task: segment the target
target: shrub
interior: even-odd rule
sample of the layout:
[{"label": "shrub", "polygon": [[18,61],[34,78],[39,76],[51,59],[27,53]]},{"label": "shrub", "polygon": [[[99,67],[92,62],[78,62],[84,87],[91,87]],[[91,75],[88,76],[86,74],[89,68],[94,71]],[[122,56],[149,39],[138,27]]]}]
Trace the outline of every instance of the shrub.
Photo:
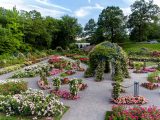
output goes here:
[{"label": "shrub", "polygon": [[151,73],[148,75],[148,81],[152,83],[159,83],[160,81],[160,72],[158,71]]},{"label": "shrub", "polygon": [[70,88],[70,92],[72,96],[77,96],[79,90],[78,85],[79,83],[77,79],[74,79],[70,81],[69,84]]},{"label": "shrub", "polygon": [[60,89],[61,85],[61,79],[57,77],[55,78],[53,78],[52,82],[53,80],[53,83],[54,87],[55,85],[55,90],[58,91]]},{"label": "shrub", "polygon": [[0,94],[3,95],[9,95],[20,94],[18,93],[23,92],[27,90],[27,82],[20,80],[7,80],[9,81],[2,82],[0,85]]},{"label": "shrub", "polygon": [[142,62],[134,62],[133,65],[134,63],[134,68],[135,68],[137,72],[144,66],[144,63]]},{"label": "shrub", "polygon": [[113,82],[113,86],[112,97],[113,99],[117,99],[120,95],[121,89],[120,83],[119,82],[115,82],[114,84]]},{"label": "shrub", "polygon": [[98,81],[102,81],[103,80],[103,76],[105,69],[105,61],[101,61],[101,63],[100,61],[95,71],[95,76],[96,76],[95,80]]},{"label": "shrub", "polygon": [[157,67],[157,71],[158,69],[160,72],[160,63],[158,63]]},{"label": "shrub", "polygon": [[40,72],[40,80],[44,82],[44,85],[48,85],[49,84],[47,78],[47,76],[46,71],[45,73],[42,69]]},{"label": "shrub", "polygon": [[85,79],[86,78],[93,77],[94,75],[94,73],[92,69],[91,68],[87,68],[87,69],[84,74]]},{"label": "shrub", "polygon": [[120,69],[121,65],[120,67],[120,62],[118,61],[116,61],[114,65],[115,65],[115,72],[113,76],[113,80],[118,82],[122,82],[124,77],[123,74],[121,67]]}]

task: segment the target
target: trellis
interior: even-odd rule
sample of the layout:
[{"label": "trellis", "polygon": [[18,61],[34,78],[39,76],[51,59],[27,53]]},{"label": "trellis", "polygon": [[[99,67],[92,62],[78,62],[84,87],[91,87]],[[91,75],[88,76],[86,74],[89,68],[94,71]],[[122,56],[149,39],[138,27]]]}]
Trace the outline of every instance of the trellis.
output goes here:
[{"label": "trellis", "polygon": [[89,68],[88,68],[92,73],[94,76],[95,72],[95,71],[98,65],[101,61],[106,61],[106,64],[108,61],[111,65],[111,67],[110,66],[106,66],[105,69],[107,69],[111,68],[111,72],[113,78],[116,75],[114,74],[120,74],[118,73],[116,72],[120,71],[124,71],[120,73],[121,75],[122,73],[123,78],[125,78],[129,77],[129,75],[127,67],[127,57],[125,53],[120,46],[117,45],[117,44],[106,41],[106,42],[101,43],[94,47],[94,49],[90,52],[89,57],[90,61],[89,62]]}]

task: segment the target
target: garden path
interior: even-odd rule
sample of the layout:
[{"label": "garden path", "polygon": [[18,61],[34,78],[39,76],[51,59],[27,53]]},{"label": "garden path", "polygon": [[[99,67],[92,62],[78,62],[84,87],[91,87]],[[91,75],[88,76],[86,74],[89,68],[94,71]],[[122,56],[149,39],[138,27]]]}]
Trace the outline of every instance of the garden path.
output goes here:
[{"label": "garden path", "polygon": [[[112,83],[111,79],[110,74],[105,74],[104,78],[106,79],[101,82],[96,82],[95,83],[94,78],[88,78],[86,79],[83,77],[84,73],[82,72],[78,72],[74,75],[69,77],[70,78],[83,78],[85,83],[89,84],[88,85],[88,88],[85,90],[79,93],[79,94],[81,98],[77,100],[74,101],[70,100],[61,100],[65,105],[70,106],[70,109],[64,115],[62,119],[63,120],[104,120],[105,113],[107,110],[111,110],[112,104],[109,103],[109,100],[111,96],[112,87],[111,84]],[[158,90],[155,90],[151,91],[144,88],[140,87],[140,95],[145,96],[148,100],[149,98],[149,103],[144,106],[150,106],[154,104],[155,106],[159,106],[160,108],[160,98]],[[141,82],[139,83],[146,82],[146,80],[147,74],[136,74],[131,70],[130,69],[130,74],[131,78],[130,79],[126,79],[123,83],[124,86],[129,86],[133,84],[135,80]],[[24,80],[28,81],[28,85],[30,88],[39,89],[37,85],[37,81],[39,80],[39,77],[35,77],[33,78],[24,78]],[[133,86],[126,89],[126,95],[133,95]],[[12,73],[5,74],[0,76],[0,80],[5,79],[11,76],[14,72],[10,72]],[[68,89],[68,85],[63,85],[62,89]],[[86,68],[88,67],[84,64],[82,64],[81,63],[82,67]],[[51,81],[51,76],[49,79],[50,83]],[[67,59],[69,58],[64,58]]]}]

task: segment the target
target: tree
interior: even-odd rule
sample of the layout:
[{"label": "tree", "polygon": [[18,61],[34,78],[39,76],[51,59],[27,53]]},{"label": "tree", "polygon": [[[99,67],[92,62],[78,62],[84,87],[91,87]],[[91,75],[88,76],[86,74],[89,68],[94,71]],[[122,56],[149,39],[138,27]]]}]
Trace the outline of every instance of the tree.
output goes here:
[{"label": "tree", "polygon": [[113,6],[109,7],[105,8],[107,9],[103,9],[102,13],[99,16],[98,23],[98,27],[102,28],[103,30],[103,34],[107,39],[108,40],[112,42],[117,42],[124,41],[122,40],[126,37],[123,35],[126,35],[125,26],[125,17],[122,10],[118,7]]},{"label": "tree", "polygon": [[147,38],[148,36],[148,39],[159,39],[160,41],[160,24],[158,23],[151,23],[149,29],[148,34]]},{"label": "tree", "polygon": [[48,16],[46,17],[42,17],[40,12],[38,12],[34,10],[28,12],[23,10],[19,11],[14,7],[12,10],[8,10],[0,7],[0,54],[7,52],[11,53],[19,51],[24,52],[30,52],[31,50],[40,49],[50,49],[50,48],[54,49],[58,46],[60,46],[64,48],[66,48],[70,43],[75,42],[75,38],[81,34],[82,32],[82,28],[80,24],[78,24],[78,22],[76,18],[68,16],[64,16],[60,19],[56,19]]},{"label": "tree", "polygon": [[143,41],[147,39],[147,36],[150,23],[151,23],[157,20],[158,19],[158,15],[160,11],[159,7],[158,6],[158,5],[153,4],[153,0],[149,0],[149,2],[147,2],[144,0],[139,0],[135,1],[131,7],[131,11],[132,11],[131,15],[129,15],[128,26],[129,27],[131,31],[130,36],[131,39],[137,41]]},{"label": "tree", "polygon": [[26,17],[27,15],[25,22],[26,20],[24,30],[25,39],[24,37],[26,43],[32,44],[34,47],[41,48],[50,48],[51,42],[52,41],[51,36],[47,31],[45,24],[45,19],[43,19],[40,13],[34,10],[32,11],[31,11],[28,13],[26,13]]},{"label": "tree", "polygon": [[65,17],[64,15],[58,23],[58,29],[59,29],[56,34],[57,36],[52,42],[52,47],[55,48],[55,47],[60,46],[65,49],[70,44],[75,42],[76,37],[78,37],[82,30],[82,28],[80,24],[78,24],[78,22],[76,18],[68,16],[67,14]]},{"label": "tree", "polygon": [[95,23],[94,19],[90,19],[86,25],[85,25],[84,29],[85,33],[84,31],[84,36],[87,37],[87,41],[92,42],[91,39],[92,41],[92,37],[96,30],[96,21]]}]

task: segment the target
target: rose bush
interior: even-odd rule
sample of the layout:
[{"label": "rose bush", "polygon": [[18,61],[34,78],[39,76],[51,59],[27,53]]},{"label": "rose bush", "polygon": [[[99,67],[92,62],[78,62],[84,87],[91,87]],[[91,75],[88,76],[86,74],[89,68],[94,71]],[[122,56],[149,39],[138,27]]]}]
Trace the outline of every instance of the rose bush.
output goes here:
[{"label": "rose bush", "polygon": [[75,100],[80,98],[78,95],[74,96],[68,91],[64,90],[60,90],[56,91],[57,90],[51,90],[50,93],[54,94],[61,98],[68,100]]},{"label": "rose bush", "polygon": [[26,82],[22,80],[17,80],[11,79],[13,80],[7,80],[3,82],[1,80],[0,87],[0,94],[3,95],[11,95],[18,94],[23,91],[23,92],[27,90],[27,82]]},{"label": "rose bush", "polygon": [[106,119],[104,120],[160,120],[160,108],[159,110],[156,106],[146,107],[136,106],[132,108],[128,108],[124,106],[113,106],[112,109],[112,111],[110,115],[106,116]]},{"label": "rose bush", "polygon": [[0,95],[0,112],[3,112],[10,116],[11,115],[18,115],[34,117],[52,117],[60,115],[62,115],[63,111],[65,107],[58,99],[56,96],[52,95],[45,95],[42,91],[32,90],[30,89],[25,92],[20,93],[22,94],[10,95],[6,96]]},{"label": "rose bush", "polygon": [[39,75],[39,74],[41,70],[49,67],[49,65],[47,64],[39,64],[41,63],[34,65],[33,66],[29,66],[25,68],[24,69],[17,72],[13,74],[12,78],[21,78],[30,77],[34,77],[38,75]]}]

